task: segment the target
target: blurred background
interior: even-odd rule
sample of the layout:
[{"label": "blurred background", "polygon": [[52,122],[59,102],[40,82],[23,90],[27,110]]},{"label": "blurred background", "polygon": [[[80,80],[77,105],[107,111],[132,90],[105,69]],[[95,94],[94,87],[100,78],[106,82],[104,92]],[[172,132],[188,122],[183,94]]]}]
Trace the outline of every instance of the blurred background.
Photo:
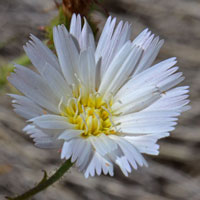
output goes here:
[{"label": "blurred background", "polygon": [[[200,200],[200,82],[200,0],[105,0],[103,5],[109,12],[112,16],[116,16],[120,20],[126,20],[133,24],[133,31],[132,38],[141,32],[144,28],[148,27],[156,34],[165,39],[165,43],[156,61],[175,56],[178,58],[180,70],[184,72],[186,79],[183,85],[189,85],[191,90],[190,95],[192,109],[183,114],[176,129],[169,138],[160,141],[160,155],[156,157],[150,156],[145,156],[149,164],[149,168],[141,168],[137,171],[133,171],[128,178],[124,177],[120,170],[115,168],[115,177],[103,176],[86,179],[76,169],[72,169],[58,182],[45,191],[31,198],[37,200],[54,200],[58,199],[75,200],[103,200]],[[6,195],[12,196],[23,192],[34,186],[42,176],[42,169],[46,169],[51,175],[61,163],[59,153],[52,150],[45,150],[34,147],[32,140],[21,131],[25,124],[25,120],[19,117],[12,111],[11,100],[5,93],[10,92],[11,88],[2,76],[6,73],[5,64],[10,63],[23,54],[23,46],[28,39],[30,32],[44,40],[44,34],[41,27],[49,23],[52,18],[57,14],[53,0],[0,0],[0,118],[0,199],[4,199]],[[98,19],[100,30],[106,18],[99,14],[95,14],[96,19]]]}]

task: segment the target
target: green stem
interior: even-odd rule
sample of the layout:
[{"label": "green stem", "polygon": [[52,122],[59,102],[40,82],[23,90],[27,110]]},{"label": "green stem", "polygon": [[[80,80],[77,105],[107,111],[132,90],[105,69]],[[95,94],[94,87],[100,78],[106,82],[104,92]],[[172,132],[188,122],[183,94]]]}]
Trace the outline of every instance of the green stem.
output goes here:
[{"label": "green stem", "polygon": [[45,171],[44,177],[40,183],[33,188],[29,190],[21,195],[12,198],[10,197],[6,197],[7,199],[12,200],[24,200],[28,199],[38,193],[45,189],[54,183],[62,177],[73,164],[70,160],[66,160],[61,166],[51,177],[47,178],[46,172]]}]

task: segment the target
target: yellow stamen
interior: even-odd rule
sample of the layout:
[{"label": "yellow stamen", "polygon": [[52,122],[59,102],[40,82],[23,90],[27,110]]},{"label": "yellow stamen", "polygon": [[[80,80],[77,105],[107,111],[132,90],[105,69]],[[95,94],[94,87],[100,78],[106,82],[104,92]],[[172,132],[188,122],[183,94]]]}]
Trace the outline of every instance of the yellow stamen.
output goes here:
[{"label": "yellow stamen", "polygon": [[[104,101],[102,97],[99,93],[94,92],[94,93],[87,94],[83,94],[83,92],[85,88],[78,88],[80,89],[74,88],[73,95],[74,97],[69,98],[67,102],[67,104],[62,110],[62,116],[63,116],[67,117],[70,123],[74,124],[77,129],[79,130],[83,130],[83,132],[81,136],[86,138],[90,136],[97,136],[103,133],[107,135],[114,134],[116,134],[116,129],[115,125],[112,120],[112,112],[111,108],[112,104],[113,101]],[[77,93],[78,90],[78,95]]]}]

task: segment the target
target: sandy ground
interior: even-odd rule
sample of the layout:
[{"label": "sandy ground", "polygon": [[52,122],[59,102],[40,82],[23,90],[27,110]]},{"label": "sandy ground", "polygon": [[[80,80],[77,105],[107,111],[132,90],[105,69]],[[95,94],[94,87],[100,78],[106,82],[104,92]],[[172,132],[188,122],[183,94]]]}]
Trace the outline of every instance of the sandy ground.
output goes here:
[{"label": "sandy ground", "polygon": [[[120,19],[127,20],[133,24],[133,37],[137,35],[144,28],[148,27],[155,33],[165,39],[165,43],[158,57],[157,61],[174,56],[178,57],[180,69],[184,72],[186,79],[183,85],[190,85],[191,89],[191,110],[183,114],[179,121],[179,125],[170,138],[165,139],[160,142],[161,148],[161,154],[157,157],[145,156],[149,163],[149,168],[141,168],[137,171],[135,171],[126,179],[117,168],[114,178],[105,176],[90,178],[87,181],[76,169],[72,169],[57,183],[54,186],[32,198],[36,200],[53,200],[57,199],[80,200],[85,199],[94,200],[126,200],[130,199],[139,200],[200,200],[200,195],[199,191],[200,185],[200,104],[200,66],[200,2],[196,0],[126,0],[118,1],[107,0],[105,5],[112,15],[116,16]],[[61,163],[58,152],[37,149],[29,138],[23,134],[21,130],[25,124],[24,120],[15,115],[12,110],[10,100],[7,96],[1,96],[0,101],[0,200],[6,195],[12,195],[21,193],[34,185],[41,178],[42,174],[41,170],[45,169],[52,174]],[[42,39],[43,35],[38,29],[39,26],[47,24],[51,18],[55,15],[56,11],[51,11],[45,12],[53,5],[53,1],[49,0],[45,0],[41,1],[37,0],[0,0],[0,44],[7,44],[5,45],[0,45],[0,64],[11,61],[23,52],[22,45],[27,41],[29,33],[33,33]]]}]

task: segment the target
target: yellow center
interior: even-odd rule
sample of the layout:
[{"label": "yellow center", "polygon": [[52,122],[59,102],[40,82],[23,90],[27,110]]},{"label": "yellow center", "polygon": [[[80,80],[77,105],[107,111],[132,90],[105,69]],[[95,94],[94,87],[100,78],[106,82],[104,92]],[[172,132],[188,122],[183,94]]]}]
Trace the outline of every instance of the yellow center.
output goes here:
[{"label": "yellow center", "polygon": [[65,106],[62,110],[61,115],[67,117],[70,123],[74,124],[77,130],[83,130],[82,137],[97,136],[103,133],[107,135],[111,134],[115,134],[114,125],[112,121],[112,112],[110,107],[112,106],[112,100],[108,101],[110,102],[105,102],[102,97],[102,96],[97,93],[93,92],[83,96],[80,91],[77,94],[74,92],[72,97],[68,99],[67,106]]}]

